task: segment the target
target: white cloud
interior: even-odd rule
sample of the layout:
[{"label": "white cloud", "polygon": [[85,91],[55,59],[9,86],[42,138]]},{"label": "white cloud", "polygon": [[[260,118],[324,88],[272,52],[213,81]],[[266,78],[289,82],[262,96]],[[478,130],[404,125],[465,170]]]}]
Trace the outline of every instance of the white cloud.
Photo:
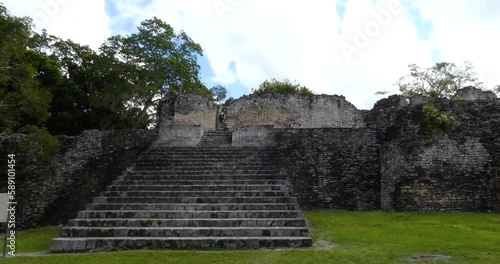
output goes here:
[{"label": "white cloud", "polygon": [[[418,39],[418,32],[406,9],[399,12],[391,12],[390,3],[398,0],[381,0],[374,4],[372,0],[350,0],[345,5],[346,11],[342,20],[337,16],[335,0],[281,0],[267,1],[245,0],[209,0],[205,1],[189,0],[153,0],[145,7],[139,9],[140,0],[114,0],[117,4],[117,17],[109,19],[104,12],[104,0],[70,1],[66,4],[51,19],[48,27],[51,33],[94,46],[99,44],[110,34],[109,25],[116,27],[132,21],[136,26],[143,20],[156,16],[170,24],[177,30],[184,30],[195,41],[200,43],[215,75],[213,80],[227,86],[239,82],[249,89],[257,86],[265,79],[274,78],[295,80],[319,93],[340,94],[360,108],[370,108],[379,97],[373,95],[378,90],[398,90],[393,85],[399,77],[407,73],[407,64],[414,63],[429,67],[432,63],[432,52],[438,49],[445,60],[458,63],[468,60],[472,61],[483,79],[489,83],[500,83],[495,63],[500,61],[500,53],[495,52],[500,45],[500,33],[496,28],[500,23],[499,12],[500,3],[495,0],[442,0],[438,1],[422,0],[411,1],[423,17],[431,21],[434,30],[426,41]],[[5,5],[16,14],[32,15],[40,11],[39,1],[18,1],[8,0]],[[371,34],[365,47],[356,46],[354,39],[360,40],[360,32]],[[357,48],[347,59],[341,47],[347,45]],[[382,12],[382,20],[373,16]],[[235,72],[229,66],[234,62],[236,66]]]},{"label": "white cloud", "polygon": [[92,48],[97,49],[111,34],[109,27],[109,18],[106,13],[105,8],[105,2],[102,0],[87,0],[83,1],[69,0],[4,0],[3,3],[14,16],[28,16],[32,18],[37,30],[46,29],[49,34],[55,35],[65,39],[70,39],[78,43],[88,45]]},{"label": "white cloud", "polygon": [[[158,16],[177,29],[182,29],[204,48],[205,54],[215,74],[214,81],[227,85],[238,81],[249,89],[257,86],[265,79],[274,78],[295,80],[319,93],[341,94],[360,108],[370,108],[377,99],[374,95],[375,91],[396,89],[392,85],[405,71],[408,64],[414,62],[430,63],[431,56],[430,47],[417,39],[417,32],[414,25],[403,13],[392,14],[389,23],[381,27],[380,34],[370,38],[370,44],[352,56],[350,65],[339,47],[342,42],[352,42],[355,27],[364,29],[367,23],[376,21],[369,11],[386,10],[390,0],[385,0],[373,5],[371,0],[351,1],[347,3],[343,22],[338,16],[336,10],[336,1],[323,0],[313,1],[291,1],[279,0],[266,2],[245,0],[179,1],[166,1],[155,0],[140,13],[136,15],[136,23],[153,16]],[[236,72],[229,68],[230,62],[236,62]],[[344,37],[338,34],[339,28],[345,33]]]},{"label": "white cloud", "polygon": [[500,84],[500,75],[497,64],[500,60],[500,52],[497,51],[500,46],[500,31],[497,29],[500,24],[500,2],[495,0],[482,0],[478,1],[456,0],[443,0],[439,1],[419,0],[414,2],[415,6],[419,8],[423,17],[433,22],[434,31],[430,36],[430,43],[442,51],[443,60],[460,64],[467,60],[472,62],[475,66],[480,78],[487,86],[486,88],[493,88],[494,85]]}]

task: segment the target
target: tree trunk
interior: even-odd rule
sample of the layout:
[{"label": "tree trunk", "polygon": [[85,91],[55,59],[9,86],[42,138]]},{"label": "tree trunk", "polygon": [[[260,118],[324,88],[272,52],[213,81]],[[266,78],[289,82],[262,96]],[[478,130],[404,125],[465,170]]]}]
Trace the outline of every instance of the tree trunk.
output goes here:
[{"label": "tree trunk", "polygon": [[141,112],[134,122],[133,128],[136,129],[143,120],[148,116],[147,113],[148,109],[153,105],[153,100],[154,94],[147,99],[147,100]]}]

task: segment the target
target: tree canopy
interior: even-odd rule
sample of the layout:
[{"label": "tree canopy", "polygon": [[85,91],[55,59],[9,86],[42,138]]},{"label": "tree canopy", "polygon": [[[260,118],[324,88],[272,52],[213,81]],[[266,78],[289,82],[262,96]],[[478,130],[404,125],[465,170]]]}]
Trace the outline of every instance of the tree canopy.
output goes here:
[{"label": "tree canopy", "polygon": [[315,94],[311,90],[304,86],[302,86],[298,83],[292,83],[286,79],[283,81],[279,81],[273,78],[274,79],[263,81],[265,82],[261,83],[257,89],[252,89],[252,93],[257,94],[277,93],[286,94],[297,94],[310,95]]},{"label": "tree canopy", "polygon": [[422,69],[415,64],[411,64],[408,66],[410,73],[407,75],[402,77],[398,80],[397,84],[402,95],[406,97],[412,96],[417,94],[424,95],[428,95],[432,97],[450,97],[455,96],[456,92],[467,85],[471,85],[477,88],[483,89],[483,84],[478,80],[476,72],[473,69],[473,65],[469,62],[464,62],[464,66],[458,66],[454,63],[440,62],[442,63],[437,63],[433,66],[428,68]]},{"label": "tree canopy", "polygon": [[16,132],[28,126],[42,126],[49,116],[48,108],[52,98],[50,89],[60,84],[62,77],[59,72],[55,61],[29,49],[32,25],[30,19],[13,17],[7,12],[6,8],[0,5],[0,49],[0,128],[5,131]]},{"label": "tree canopy", "polygon": [[36,33],[30,18],[21,18],[10,15],[6,8],[0,3],[0,130],[13,133],[27,131],[35,127],[48,130],[53,134],[77,134],[85,129],[102,129],[146,128],[154,124],[155,112],[159,100],[163,96],[190,93],[202,94],[215,100],[223,100],[227,91],[221,85],[208,89],[199,78],[200,67],[197,62],[198,57],[203,55],[201,46],[195,42],[183,31],[176,31],[167,23],[156,17],[143,21],[137,28],[136,32],[126,35],[115,35],[106,40],[98,50],[42,32]]}]

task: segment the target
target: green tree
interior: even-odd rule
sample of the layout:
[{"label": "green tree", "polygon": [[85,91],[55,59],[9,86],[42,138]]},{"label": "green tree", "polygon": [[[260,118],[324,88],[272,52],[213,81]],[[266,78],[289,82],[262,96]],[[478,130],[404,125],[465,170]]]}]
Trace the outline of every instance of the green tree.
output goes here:
[{"label": "green tree", "polygon": [[126,73],[128,81],[132,84],[127,92],[132,94],[130,104],[142,107],[134,123],[134,127],[148,119],[149,115],[155,107],[157,102],[162,96],[167,94],[171,95],[189,93],[196,93],[210,95],[210,91],[199,81],[199,66],[197,62],[197,56],[202,56],[202,50],[200,45],[196,43],[183,32],[176,33],[170,25],[155,17],[145,21],[138,27],[138,32],[130,35],[123,36],[119,35],[111,37],[100,49],[104,54],[115,57],[127,67]]},{"label": "green tree", "polygon": [[[33,152],[44,162],[53,162],[58,149],[58,140],[47,131],[44,125],[50,115],[48,110],[52,98],[51,89],[61,84],[63,78],[59,71],[57,62],[38,51],[30,48],[33,43],[32,23],[30,19],[11,16],[5,7],[0,2],[0,134],[5,138],[14,133],[23,133],[29,135],[28,140],[22,147],[27,151],[23,153]],[[23,168],[19,174],[29,176]],[[38,146],[35,151],[32,146]]]},{"label": "green tree", "polygon": [[458,66],[453,63],[440,62],[442,63],[437,63],[433,66],[428,68],[422,69],[415,64],[411,64],[408,66],[410,73],[407,75],[402,77],[398,80],[397,85],[402,95],[406,97],[410,97],[414,95],[422,95],[438,97],[445,97],[449,98],[455,96],[457,91],[467,85],[472,85],[478,88],[483,88],[483,84],[478,81],[477,75],[473,70],[473,65],[469,62],[464,62],[464,66]]},{"label": "green tree", "polygon": [[223,101],[226,98],[227,94],[227,90],[224,86],[220,85],[216,85],[210,89],[210,91],[216,101],[219,102]]},{"label": "green tree", "polygon": [[283,81],[279,81],[273,78],[271,81],[267,80],[260,84],[257,89],[252,89],[252,93],[257,94],[277,93],[286,94],[299,94],[310,95],[315,94],[311,90],[304,86],[302,86],[298,83],[292,83],[286,79]]},{"label": "green tree", "polygon": [[4,6],[0,4],[0,122],[0,128],[5,131],[16,132],[22,128],[30,125],[39,127],[43,125],[49,115],[48,109],[51,99],[51,95],[48,86],[57,85],[61,77],[55,66],[54,62],[49,59],[42,54],[28,49],[32,32],[32,25],[29,18],[22,18],[14,17],[9,14]]},{"label": "green tree", "polygon": [[446,131],[453,128],[457,122],[455,116],[450,113],[446,113],[439,108],[435,103],[438,98],[450,98],[456,96],[458,90],[467,85],[472,85],[483,90],[483,84],[479,81],[471,63],[465,61],[463,66],[458,66],[453,63],[441,62],[443,63],[437,63],[433,66],[422,70],[417,64],[410,64],[409,69],[410,73],[402,77],[398,80],[397,84],[401,93],[405,97],[410,97],[416,95],[423,95],[428,98],[427,102],[422,108],[428,128],[431,132]]},{"label": "green tree", "polygon": [[226,100],[226,101],[222,103],[217,105],[218,109],[218,121],[222,128],[227,128],[227,114],[228,106],[235,100],[233,99],[235,98],[231,97]]}]

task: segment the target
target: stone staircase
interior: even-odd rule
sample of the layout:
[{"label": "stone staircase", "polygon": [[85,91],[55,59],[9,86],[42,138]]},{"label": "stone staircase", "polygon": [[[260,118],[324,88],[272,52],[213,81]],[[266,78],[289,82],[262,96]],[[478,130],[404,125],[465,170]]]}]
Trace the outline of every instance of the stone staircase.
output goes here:
[{"label": "stone staircase", "polygon": [[203,147],[212,147],[210,146],[219,147],[230,147],[232,142],[232,133],[231,131],[221,130],[218,130],[214,131],[209,131],[204,134],[198,145],[198,146]]},{"label": "stone staircase", "polygon": [[111,186],[82,211],[78,213],[78,218],[69,221],[68,225],[60,230],[60,238],[53,239],[50,248],[51,252],[77,252],[164,248],[175,249],[198,248],[218,248],[225,249],[248,248],[295,248],[312,246],[312,241],[308,234],[307,225],[294,197],[290,197],[286,183],[287,176],[280,173],[279,159],[275,149],[244,148],[195,147],[197,148],[154,148],[143,154],[132,167],[114,181]]}]

